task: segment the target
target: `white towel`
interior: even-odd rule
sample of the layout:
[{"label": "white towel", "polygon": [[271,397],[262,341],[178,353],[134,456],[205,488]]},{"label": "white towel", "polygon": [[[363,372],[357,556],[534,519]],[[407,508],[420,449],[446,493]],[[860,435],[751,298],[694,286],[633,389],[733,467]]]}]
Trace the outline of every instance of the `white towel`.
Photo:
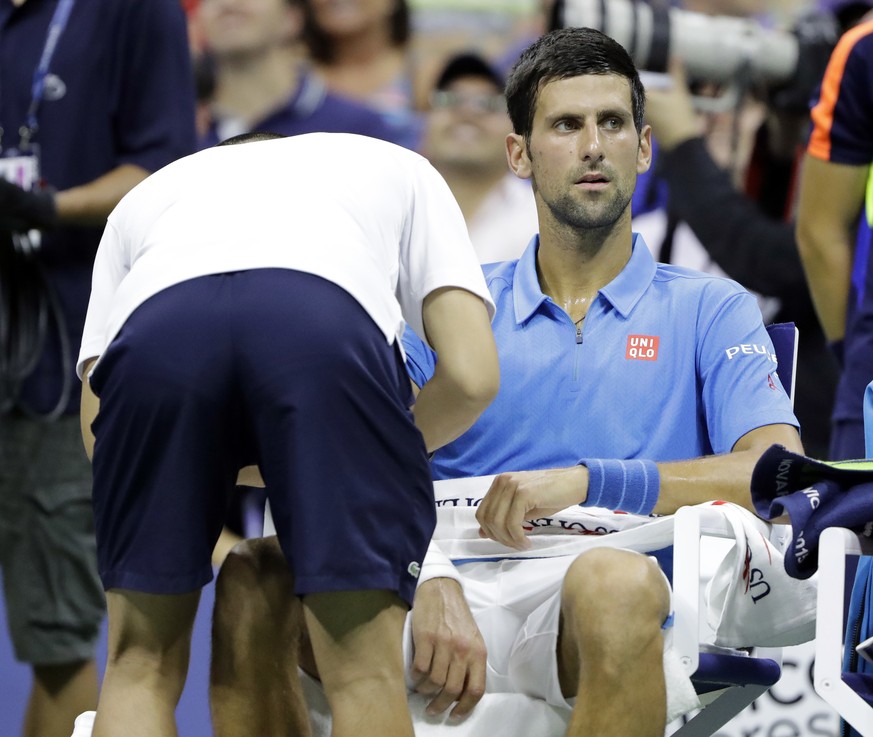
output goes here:
[{"label": "white towel", "polygon": [[768,524],[750,512],[736,505],[726,503],[719,505],[733,531],[736,542],[722,561],[706,588],[705,598],[708,622],[715,632],[715,644],[727,647],[768,646],[772,647],[794,645],[813,639],[815,632],[817,576],[801,580],[789,576],[785,571],[783,541],[791,542],[786,526]]}]

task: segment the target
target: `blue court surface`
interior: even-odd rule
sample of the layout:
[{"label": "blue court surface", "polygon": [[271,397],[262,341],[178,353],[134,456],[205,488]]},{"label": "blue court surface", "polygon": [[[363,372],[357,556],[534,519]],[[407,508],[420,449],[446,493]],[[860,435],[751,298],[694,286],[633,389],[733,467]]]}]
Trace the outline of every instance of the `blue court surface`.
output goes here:
[{"label": "blue court surface", "polygon": [[[207,700],[209,663],[211,614],[214,598],[214,582],[204,588],[196,620],[192,643],[191,659],[187,684],[177,710],[177,718],[180,734],[184,737],[212,737]],[[29,667],[15,661],[8,635],[4,604],[0,609],[0,734],[4,737],[17,737],[21,734],[26,703],[30,688],[31,679]],[[106,660],[106,627],[104,623],[99,643],[97,656],[101,674]],[[2,602],[2,588],[0,588],[0,602]],[[70,734],[74,730],[71,723]]]}]

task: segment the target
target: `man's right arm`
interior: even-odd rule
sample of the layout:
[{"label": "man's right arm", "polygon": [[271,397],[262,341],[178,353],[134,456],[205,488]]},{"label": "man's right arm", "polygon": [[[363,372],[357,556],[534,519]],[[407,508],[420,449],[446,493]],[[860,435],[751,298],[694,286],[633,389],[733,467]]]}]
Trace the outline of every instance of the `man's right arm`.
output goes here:
[{"label": "man's right arm", "polygon": [[429,293],[423,303],[422,316],[428,342],[436,351],[438,358],[432,378],[420,390],[413,410],[416,424],[422,433],[429,453],[457,438],[467,430],[495,397],[499,386],[499,371],[497,353],[487,308],[482,299],[471,292],[457,288],[442,288]]}]

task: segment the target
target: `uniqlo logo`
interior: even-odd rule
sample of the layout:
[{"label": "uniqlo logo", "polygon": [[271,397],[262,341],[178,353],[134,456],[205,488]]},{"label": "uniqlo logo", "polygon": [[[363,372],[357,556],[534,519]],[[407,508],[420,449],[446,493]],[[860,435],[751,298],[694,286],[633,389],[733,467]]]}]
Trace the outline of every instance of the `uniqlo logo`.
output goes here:
[{"label": "uniqlo logo", "polygon": [[659,336],[634,335],[630,335],[627,340],[626,359],[652,361],[656,361],[658,356]]}]

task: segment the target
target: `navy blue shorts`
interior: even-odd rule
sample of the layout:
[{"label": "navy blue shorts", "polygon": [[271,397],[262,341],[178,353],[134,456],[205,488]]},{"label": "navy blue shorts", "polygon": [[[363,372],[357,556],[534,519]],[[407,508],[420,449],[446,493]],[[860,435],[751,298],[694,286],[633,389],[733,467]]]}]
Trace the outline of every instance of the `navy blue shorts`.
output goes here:
[{"label": "navy blue shorts", "polygon": [[391,345],[359,303],[341,288],[319,277],[286,269],[262,269],[196,278],[171,287],[150,298],[133,313],[97,365],[90,383],[102,402],[95,423],[94,500],[99,570],[104,587],[168,594],[196,590],[212,578],[210,555],[224,522],[228,501],[241,466],[257,463],[263,474],[280,543],[294,574],[297,593],[382,589],[393,590],[411,604],[418,570],[435,525],[433,490],[424,442],[412,419],[410,383],[397,345]]}]

